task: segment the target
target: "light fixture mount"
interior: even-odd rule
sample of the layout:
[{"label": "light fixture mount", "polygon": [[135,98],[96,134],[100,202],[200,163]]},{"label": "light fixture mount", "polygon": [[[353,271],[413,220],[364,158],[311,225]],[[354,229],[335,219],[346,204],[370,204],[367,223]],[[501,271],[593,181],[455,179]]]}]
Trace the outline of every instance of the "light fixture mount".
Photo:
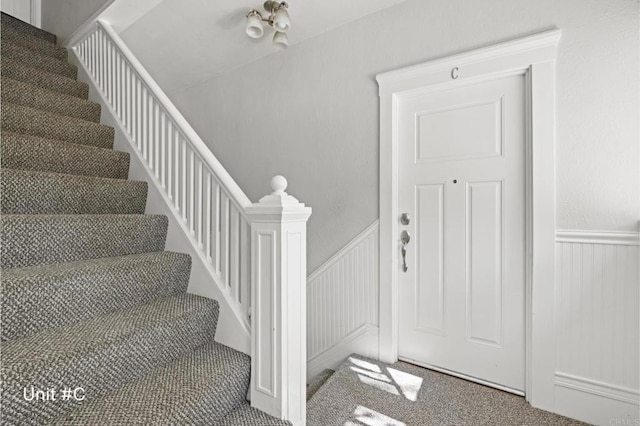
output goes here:
[{"label": "light fixture mount", "polygon": [[288,9],[288,3],[283,1],[268,0],[264,2],[263,7],[266,13],[253,9],[248,12],[246,16],[247,21],[246,28],[246,34],[252,38],[258,38],[262,37],[264,33],[263,22],[265,22],[276,31],[273,38],[274,45],[284,48],[288,46],[288,38],[286,33],[289,31],[291,24]]}]

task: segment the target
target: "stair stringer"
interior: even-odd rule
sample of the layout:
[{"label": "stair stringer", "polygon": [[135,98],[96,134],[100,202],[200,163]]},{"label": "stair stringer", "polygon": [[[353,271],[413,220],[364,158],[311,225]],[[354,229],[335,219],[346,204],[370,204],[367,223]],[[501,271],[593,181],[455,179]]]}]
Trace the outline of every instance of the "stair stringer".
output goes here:
[{"label": "stair stringer", "polygon": [[244,353],[250,355],[251,349],[250,331],[234,312],[225,294],[221,291],[214,274],[210,269],[198,250],[195,242],[186,227],[179,214],[172,206],[158,185],[157,179],[144,164],[137,151],[133,148],[127,132],[123,127],[110,105],[103,96],[85,69],[81,61],[77,58],[73,49],[69,49],[69,62],[78,66],[78,80],[89,84],[89,100],[98,103],[102,106],[101,113],[101,123],[114,127],[115,133],[113,149],[130,153],[129,179],[145,181],[149,183],[145,214],[161,214],[167,216],[169,221],[165,250],[190,254],[192,261],[192,266],[188,292],[217,300],[220,306],[220,311],[215,340],[220,343]]}]

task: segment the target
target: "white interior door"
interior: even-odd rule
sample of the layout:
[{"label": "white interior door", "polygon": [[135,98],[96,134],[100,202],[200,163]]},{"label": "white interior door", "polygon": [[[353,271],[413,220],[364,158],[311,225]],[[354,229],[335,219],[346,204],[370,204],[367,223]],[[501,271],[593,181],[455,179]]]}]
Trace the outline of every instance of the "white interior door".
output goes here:
[{"label": "white interior door", "polygon": [[525,76],[517,75],[466,85],[458,84],[449,89],[400,98],[398,105],[398,212],[409,214],[410,224],[399,224],[399,232],[407,231],[411,238],[406,247],[407,272],[399,265],[399,356],[408,361],[437,368],[519,393],[524,391],[525,361]]}]

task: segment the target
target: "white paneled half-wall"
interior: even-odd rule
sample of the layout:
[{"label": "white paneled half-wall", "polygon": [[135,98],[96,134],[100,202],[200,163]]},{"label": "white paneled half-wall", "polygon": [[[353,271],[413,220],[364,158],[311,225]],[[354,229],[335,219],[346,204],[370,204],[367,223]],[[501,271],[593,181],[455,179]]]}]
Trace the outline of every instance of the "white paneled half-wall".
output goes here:
[{"label": "white paneled half-wall", "polygon": [[355,353],[376,358],[378,354],[378,301],[379,285],[378,274],[379,228],[377,220],[361,233],[309,276],[307,280],[307,327],[308,331],[307,350],[308,363],[307,372],[308,381],[326,368],[334,368],[341,364],[348,355]]},{"label": "white paneled half-wall", "polygon": [[[640,343],[639,289],[640,283],[638,233],[579,231],[558,231],[556,241],[556,325],[558,346],[555,380],[555,407],[561,414],[598,424],[630,424],[638,419],[640,387],[639,353]],[[613,419],[620,422],[610,423]]]}]

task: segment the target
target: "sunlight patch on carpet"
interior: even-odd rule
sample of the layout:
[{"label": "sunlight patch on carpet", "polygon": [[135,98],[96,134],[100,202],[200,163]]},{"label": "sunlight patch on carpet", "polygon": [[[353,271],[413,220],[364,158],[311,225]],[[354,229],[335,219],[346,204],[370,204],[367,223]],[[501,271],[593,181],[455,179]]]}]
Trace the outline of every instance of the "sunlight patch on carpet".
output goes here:
[{"label": "sunlight patch on carpet", "polygon": [[372,426],[406,426],[405,423],[363,406],[358,406],[354,412],[355,420],[359,422],[347,421],[344,426],[359,426],[363,425]]},{"label": "sunlight patch on carpet", "polygon": [[381,390],[398,396],[402,393],[406,399],[416,402],[423,382],[423,378],[392,368],[386,368],[388,374],[383,373],[379,366],[350,356],[349,361],[354,365],[348,366],[352,371],[356,373],[361,382]]},{"label": "sunlight patch on carpet", "polygon": [[404,372],[391,368],[387,368],[388,373],[390,374],[393,380],[399,387],[401,391],[407,399],[413,401],[417,401],[418,393],[421,387],[423,380],[423,378]]}]

